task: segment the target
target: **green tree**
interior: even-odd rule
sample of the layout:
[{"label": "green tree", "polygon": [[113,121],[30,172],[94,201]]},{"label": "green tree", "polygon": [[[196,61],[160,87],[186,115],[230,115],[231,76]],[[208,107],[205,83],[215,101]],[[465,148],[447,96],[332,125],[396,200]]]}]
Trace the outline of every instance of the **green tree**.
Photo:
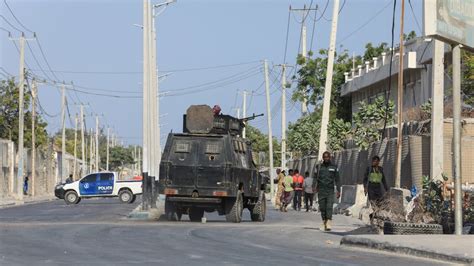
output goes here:
[{"label": "green tree", "polygon": [[385,119],[387,119],[387,123],[390,124],[394,118],[394,103],[390,99],[388,106],[386,104],[385,97],[377,97],[373,103],[369,104],[365,102],[361,102],[358,112],[353,117],[354,128],[353,129],[353,136],[357,146],[362,150],[366,150],[372,142],[380,141],[382,137],[382,133],[380,129],[383,128]]},{"label": "green tree", "polygon": [[[335,55],[334,72],[331,99],[331,119],[339,118],[345,121],[350,121],[352,116],[351,107],[351,97],[341,97],[341,87],[345,82],[345,78],[344,73],[352,70],[353,64],[357,65],[361,65],[364,61],[368,61],[381,55],[381,53],[388,50],[387,43],[381,43],[375,46],[371,43],[367,43],[365,47],[366,49],[363,56],[356,56],[352,58],[345,49],[340,53]],[[297,59],[297,63],[300,67],[296,76],[292,77],[297,81],[297,87],[293,95],[292,99],[301,102],[306,96],[308,99],[308,104],[313,105],[317,111],[321,106],[326,78],[327,60],[328,54],[327,50],[323,49],[319,51],[317,56],[313,57],[312,51],[309,58],[305,58],[299,55]]]},{"label": "green tree", "polygon": [[[19,135],[19,90],[13,78],[12,79],[0,81],[0,138],[8,139],[11,140],[17,144]],[[28,108],[31,103],[30,91],[26,90],[24,96],[24,143],[26,148],[31,148],[31,137],[32,113]],[[41,115],[37,114],[35,123],[36,143],[36,147],[44,146],[48,140],[48,136],[46,130],[47,123],[43,119]]]},{"label": "green tree", "polygon": [[[135,163],[133,156],[133,149],[134,148],[130,147],[114,146],[116,147],[111,147],[109,150],[110,154],[109,161],[109,169],[113,171],[118,170],[122,167],[125,166],[130,165]],[[104,166],[106,162],[106,157],[102,157],[101,162]]]},{"label": "green tree", "polygon": [[[265,153],[265,162],[268,166],[269,162],[269,150],[268,135],[263,133],[258,129],[247,124],[246,130],[247,138],[251,141],[252,145],[252,149],[254,153],[258,153],[263,152]],[[281,154],[277,152],[281,149],[280,144],[276,138],[273,138],[274,163],[275,167],[276,166],[281,164]]]},{"label": "green tree", "polygon": [[462,50],[461,57],[461,63],[462,81],[461,85],[465,103],[472,105],[474,105],[474,53],[466,50]]}]

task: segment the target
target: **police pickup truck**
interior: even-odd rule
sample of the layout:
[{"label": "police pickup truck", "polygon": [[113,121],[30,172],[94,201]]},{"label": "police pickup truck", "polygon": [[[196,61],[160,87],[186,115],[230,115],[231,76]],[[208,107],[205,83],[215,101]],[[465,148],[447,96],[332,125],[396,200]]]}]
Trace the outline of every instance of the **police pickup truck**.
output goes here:
[{"label": "police pickup truck", "polygon": [[133,203],[135,200],[137,195],[142,194],[142,181],[138,180],[120,181],[118,179],[118,174],[114,172],[99,172],[89,174],[77,181],[68,183],[58,184],[55,188],[55,196],[60,199],[64,199],[67,204],[76,204],[80,202],[81,198],[102,197],[118,197],[122,203]]}]

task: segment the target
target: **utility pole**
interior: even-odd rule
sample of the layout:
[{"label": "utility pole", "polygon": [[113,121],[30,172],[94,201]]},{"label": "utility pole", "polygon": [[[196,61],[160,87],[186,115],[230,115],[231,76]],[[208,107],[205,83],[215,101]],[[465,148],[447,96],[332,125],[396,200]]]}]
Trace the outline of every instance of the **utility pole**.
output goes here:
[{"label": "utility pole", "polygon": [[107,128],[107,137],[106,154],[106,170],[109,171],[109,144],[110,132],[110,128]]},{"label": "utility pole", "polygon": [[[304,5],[303,9],[293,8],[290,5],[290,11],[294,11],[301,12],[302,18],[301,39],[300,38],[301,48],[301,54],[305,59],[305,61],[308,57],[307,52],[307,34],[306,19],[309,14],[310,11],[315,11],[319,8],[316,4],[315,8],[306,8],[306,5]],[[303,116],[307,114],[308,110],[307,109],[307,97],[306,92],[305,92],[301,109]]]},{"label": "utility pole", "polygon": [[462,217],[462,194],[461,165],[461,56],[460,45],[455,45],[452,50],[453,70],[453,147],[453,160],[454,164],[453,171],[454,185],[455,229],[455,235],[462,235],[463,220]]},{"label": "utility pole", "polygon": [[17,199],[21,201],[23,198],[23,179],[24,175],[23,170],[25,158],[24,160],[24,97],[25,75],[25,54],[24,50],[26,41],[35,40],[33,39],[26,39],[23,31],[19,39],[10,38],[12,37],[9,33],[9,39],[13,41],[19,41],[20,58],[19,63],[19,81],[18,85],[19,93],[19,123],[18,130],[19,128],[18,145],[18,161],[17,184]]},{"label": "utility pole", "polygon": [[60,178],[61,184],[66,173],[65,169],[66,165],[66,158],[65,160],[66,154],[66,132],[65,123],[66,119],[65,119],[66,99],[65,86],[64,81],[61,87],[62,98],[61,111],[61,124],[62,128],[61,155],[61,174]]},{"label": "utility pole", "polygon": [[284,64],[280,65],[282,68],[282,75],[281,79],[282,91],[281,121],[281,150],[282,148],[281,155],[281,168],[284,169],[286,168],[286,129],[287,125],[286,120],[286,66],[287,65]]},{"label": "utility pole", "polygon": [[331,95],[333,74],[333,70],[335,53],[335,49],[337,30],[338,21],[339,5],[339,0],[334,0],[331,33],[330,40],[330,44],[328,54],[328,59],[326,79],[325,86],[323,108],[322,115],[320,136],[319,145],[319,158],[322,158],[322,154],[327,150],[327,142],[329,118],[330,106]]},{"label": "utility pole", "polygon": [[433,42],[432,78],[432,103],[431,126],[430,161],[430,177],[434,180],[442,180],[444,159],[443,157],[444,149],[443,145],[444,139],[444,78],[444,42],[434,39]]},{"label": "utility pole", "polygon": [[20,52],[20,60],[19,83],[19,127],[18,150],[18,157],[19,159],[18,164],[17,187],[17,196],[19,200],[23,200],[23,177],[24,155],[24,92],[25,74],[24,63],[25,55],[24,51],[25,45],[25,37],[23,32],[19,40]]},{"label": "utility pole", "polygon": [[149,127],[149,112],[150,114],[149,101],[150,96],[149,93],[149,30],[149,19],[150,13],[149,4],[150,6],[149,0],[143,0],[143,123],[143,141],[143,149],[142,147],[143,155],[143,164],[142,169],[146,174],[149,170],[149,151],[148,147],[149,143],[148,135]]},{"label": "utility pole", "polygon": [[35,196],[35,190],[36,168],[36,134],[35,129],[36,111],[36,107],[37,87],[37,83],[35,78],[33,78],[32,83],[31,93],[32,97],[32,124],[31,131],[32,129],[31,148],[31,196]]},{"label": "utility pole", "polygon": [[82,169],[84,169],[84,171],[87,171],[87,165],[85,155],[85,136],[84,129],[85,131],[84,120],[84,106],[82,105],[80,105],[80,112],[81,130],[81,151],[82,157],[81,155],[82,163]]},{"label": "utility pole", "polygon": [[268,73],[268,67],[267,60],[264,60],[265,89],[266,93],[266,97],[267,119],[268,134],[269,152],[269,172],[271,192],[270,192],[272,200],[274,196],[275,187],[274,189],[274,173],[273,150],[273,146],[272,123],[271,113],[270,92],[270,87]]},{"label": "utility pole", "polygon": [[76,112],[75,121],[74,139],[74,156],[73,173],[73,180],[76,180],[76,176],[77,168],[76,170],[77,162],[77,139],[78,121],[78,117]]},{"label": "utility pole", "polygon": [[93,171],[93,131],[91,127],[90,130],[90,139],[89,143],[90,145],[90,149],[89,153],[90,151],[89,164],[89,173],[92,173]]},{"label": "utility pole", "polygon": [[236,114],[238,119],[240,119],[241,118],[240,113],[241,108],[235,108],[232,110],[236,110]]},{"label": "utility pole", "polygon": [[397,112],[398,110],[397,119],[398,124],[397,127],[397,153],[395,169],[395,187],[399,188],[401,183],[401,162],[402,158],[403,126],[403,93],[404,83],[403,85],[404,62],[403,57],[404,59],[404,5],[405,1],[401,0],[401,7],[400,30],[399,60],[398,86],[397,105]]},{"label": "utility pole", "polygon": [[[245,89],[243,92],[243,107],[242,105],[243,118],[246,118],[247,116],[246,112],[247,106],[246,107],[247,103],[246,105],[247,92]],[[245,140],[246,137],[246,127],[247,123],[245,122],[244,121],[244,126],[242,136]]]},{"label": "utility pole", "polygon": [[96,126],[95,143],[95,159],[96,163],[95,168],[96,166],[96,172],[99,172],[100,167],[99,164],[100,163],[99,156],[99,118],[100,117],[96,116]]}]

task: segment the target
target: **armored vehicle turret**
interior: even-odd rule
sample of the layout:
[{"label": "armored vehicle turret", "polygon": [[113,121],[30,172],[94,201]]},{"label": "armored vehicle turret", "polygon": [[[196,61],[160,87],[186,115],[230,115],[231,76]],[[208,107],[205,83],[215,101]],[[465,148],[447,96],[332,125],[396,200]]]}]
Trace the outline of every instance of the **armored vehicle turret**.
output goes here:
[{"label": "armored vehicle turret", "polygon": [[168,220],[180,220],[182,215],[188,215],[191,221],[200,221],[205,212],[217,211],[221,215],[225,215],[227,221],[241,223],[243,210],[246,207],[250,212],[252,221],[264,221],[266,208],[263,179],[258,172],[253,160],[251,142],[241,137],[245,122],[251,118],[238,119],[228,115],[223,115],[216,113],[207,105],[194,105],[189,107],[183,118],[183,133],[169,133],[161,160],[158,190],[160,194],[166,194],[165,213]]}]

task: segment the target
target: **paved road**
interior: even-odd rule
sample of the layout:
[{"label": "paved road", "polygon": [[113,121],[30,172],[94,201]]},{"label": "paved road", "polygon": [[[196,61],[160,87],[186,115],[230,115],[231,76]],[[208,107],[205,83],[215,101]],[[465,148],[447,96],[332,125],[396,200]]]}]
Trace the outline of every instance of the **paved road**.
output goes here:
[{"label": "paved road", "polygon": [[400,256],[384,253],[339,247],[339,241],[344,234],[355,229],[360,225],[358,221],[341,216],[336,216],[334,233],[324,233],[317,229],[320,219],[316,213],[301,213],[291,212],[284,214],[269,209],[266,223],[244,222],[240,224],[225,223],[222,218],[212,214],[205,214],[209,221],[205,224],[189,222],[184,215],[182,222],[148,222],[127,220],[124,216],[138,204],[126,205],[118,203],[116,199],[82,200],[79,205],[66,206],[63,201],[57,201],[0,209],[0,265],[116,265],[120,264],[167,265],[219,265],[223,264],[238,265],[290,265],[296,263],[303,265],[419,265],[447,264],[432,261]]}]

